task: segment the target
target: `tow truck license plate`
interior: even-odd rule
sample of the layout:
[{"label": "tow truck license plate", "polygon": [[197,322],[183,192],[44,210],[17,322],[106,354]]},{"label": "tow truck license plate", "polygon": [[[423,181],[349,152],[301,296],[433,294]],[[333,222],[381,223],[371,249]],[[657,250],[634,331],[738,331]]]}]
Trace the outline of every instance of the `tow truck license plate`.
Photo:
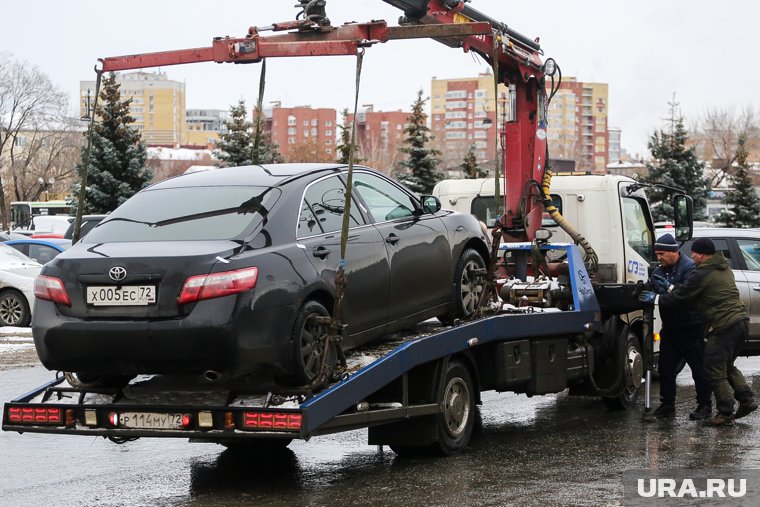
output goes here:
[{"label": "tow truck license plate", "polygon": [[92,286],[87,288],[86,300],[88,304],[96,306],[145,306],[156,302],[156,286]]},{"label": "tow truck license plate", "polygon": [[153,413],[135,412],[122,412],[119,417],[119,425],[126,428],[149,429],[175,429],[182,428],[182,414]]}]

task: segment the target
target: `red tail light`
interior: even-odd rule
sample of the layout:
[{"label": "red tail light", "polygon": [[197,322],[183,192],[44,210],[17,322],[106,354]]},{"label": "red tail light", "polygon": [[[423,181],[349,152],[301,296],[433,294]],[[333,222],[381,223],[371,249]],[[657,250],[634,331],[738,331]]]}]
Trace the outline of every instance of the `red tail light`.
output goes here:
[{"label": "red tail light", "polygon": [[50,301],[68,306],[71,306],[71,302],[68,294],[61,279],[53,277],[39,275],[35,278],[34,287],[34,294],[37,298]]},{"label": "red tail light", "polygon": [[14,423],[39,424],[63,424],[61,408],[32,407],[10,407],[8,413],[8,421]]},{"label": "red tail light", "polygon": [[244,412],[243,424],[245,428],[256,429],[285,430],[300,430],[302,422],[302,415],[294,413],[280,413],[258,412]]},{"label": "red tail light", "polygon": [[216,298],[246,291],[255,288],[258,275],[258,269],[254,267],[206,275],[198,275],[190,277],[185,282],[178,299],[178,304],[185,304],[195,302],[200,300]]}]

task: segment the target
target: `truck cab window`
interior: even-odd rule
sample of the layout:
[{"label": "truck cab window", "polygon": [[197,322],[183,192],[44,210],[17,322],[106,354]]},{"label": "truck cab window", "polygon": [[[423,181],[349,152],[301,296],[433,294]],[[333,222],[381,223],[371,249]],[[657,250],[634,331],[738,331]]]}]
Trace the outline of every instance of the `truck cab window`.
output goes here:
[{"label": "truck cab window", "polygon": [[646,215],[645,210],[641,203],[638,199],[627,197],[622,198],[623,207],[624,229],[625,238],[630,247],[644,258],[648,260],[654,260],[654,234]]}]

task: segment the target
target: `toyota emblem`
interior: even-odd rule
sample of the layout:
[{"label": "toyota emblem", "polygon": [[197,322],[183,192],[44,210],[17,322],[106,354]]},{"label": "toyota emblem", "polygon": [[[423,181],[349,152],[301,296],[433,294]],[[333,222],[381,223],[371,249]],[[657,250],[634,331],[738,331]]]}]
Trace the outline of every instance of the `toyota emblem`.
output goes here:
[{"label": "toyota emblem", "polygon": [[127,275],[126,269],[122,267],[117,266],[110,269],[108,273],[110,278],[115,281],[121,281],[125,279]]}]

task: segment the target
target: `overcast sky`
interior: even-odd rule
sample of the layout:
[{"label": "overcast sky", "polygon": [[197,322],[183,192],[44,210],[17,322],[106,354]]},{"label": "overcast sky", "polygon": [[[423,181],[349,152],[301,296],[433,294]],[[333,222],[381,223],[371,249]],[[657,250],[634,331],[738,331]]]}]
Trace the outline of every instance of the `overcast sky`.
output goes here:
[{"label": "overcast sky", "polygon": [[[760,3],[749,0],[638,0],[630,3],[605,0],[546,0],[542,2],[509,0],[473,0],[470,5],[531,38],[539,37],[546,56],[556,58],[565,76],[609,84],[609,124],[623,129],[622,145],[632,153],[645,153],[648,137],[661,126],[674,92],[689,125],[699,119],[708,108],[757,107],[760,68],[756,55]],[[18,59],[35,64],[75,100],[80,80],[94,79],[93,69],[99,57],[208,46],[214,36],[244,37],[250,25],[259,26],[295,18],[295,0],[202,1],[196,0],[132,0],[121,2],[86,0],[4,1],[0,17],[0,51],[8,51]],[[428,41],[394,41],[367,49],[360,100],[382,110],[408,109],[420,87],[429,95],[431,78],[471,77],[486,69],[486,65],[471,55]],[[281,101],[284,106],[307,105],[342,109],[353,104],[355,59],[351,57],[325,57],[321,58],[269,60],[265,102]],[[187,108],[227,108],[242,97],[252,106],[256,99],[260,66],[206,63],[163,68],[172,79],[186,82]],[[380,0],[327,0],[327,12],[334,25],[345,22],[385,19],[394,26],[401,12]]]}]

